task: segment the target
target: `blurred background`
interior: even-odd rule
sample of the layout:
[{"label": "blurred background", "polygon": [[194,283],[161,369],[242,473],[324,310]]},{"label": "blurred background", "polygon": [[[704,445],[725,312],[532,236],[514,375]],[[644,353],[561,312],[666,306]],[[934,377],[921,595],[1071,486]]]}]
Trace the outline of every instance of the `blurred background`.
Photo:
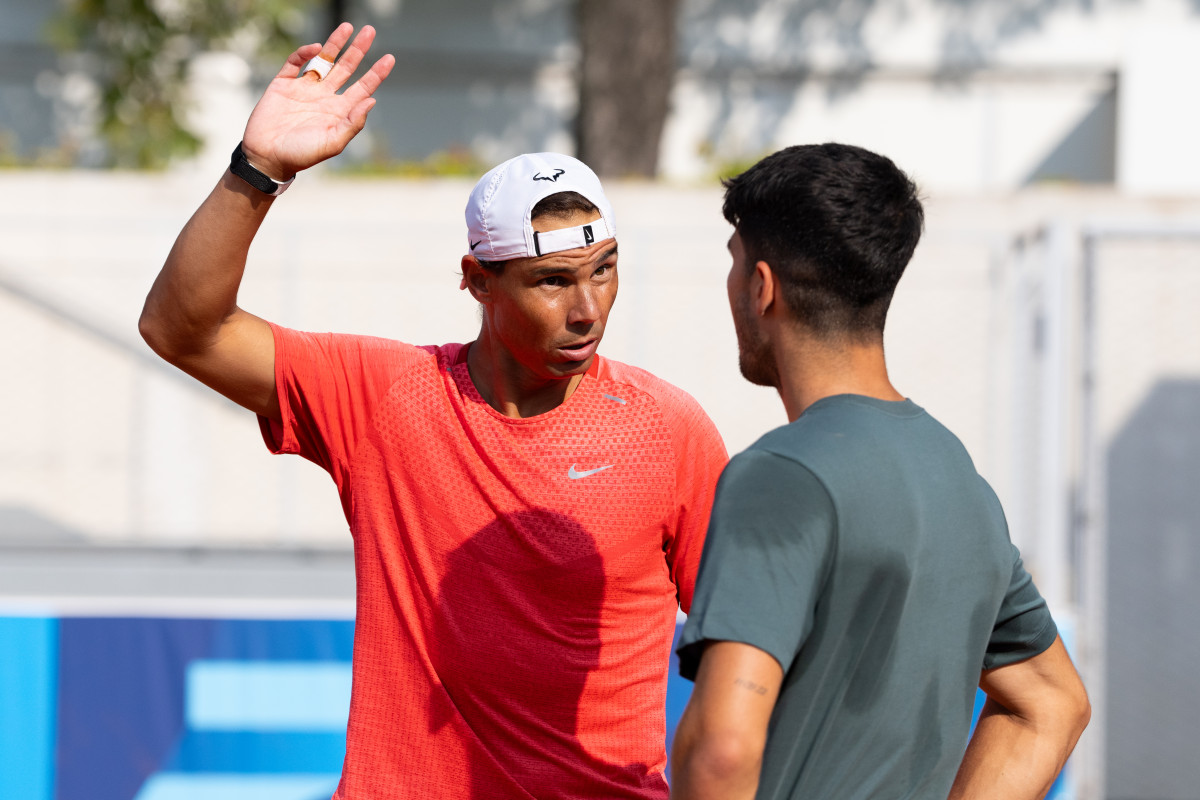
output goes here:
[{"label": "blurred background", "polygon": [[[317,800],[337,785],[348,694],[354,594],[349,534],[331,481],[313,464],[266,454],[253,417],[154,359],[135,332],[140,305],[176,234],[221,174],[253,104],[288,52],[345,19],[379,28],[375,52],[398,58],[365,130],[340,157],[303,175],[273,210],[253,248],[240,305],[288,327],[368,333],[422,343],[472,340],[479,322],[470,299],[457,291],[466,194],[488,166],[521,152],[551,149],[577,154],[605,176],[621,231],[622,287],[602,352],[653,371],[695,395],[735,452],[786,419],[776,395],[741,381],[723,283],[728,266],[719,181],[783,145],[834,140],[886,153],[923,187],[927,231],[892,306],[886,343],[895,385],[958,433],[1005,504],[1014,538],[1053,609],[1093,697],[1094,718],[1056,790],[1055,797],[1179,800],[1200,798],[1200,696],[1188,668],[1200,658],[1200,583],[1200,116],[1193,83],[1200,70],[1200,2],[1189,0],[282,0],[0,0],[0,607],[0,797],[30,800]],[[672,726],[690,690],[672,668],[667,714]]]}]

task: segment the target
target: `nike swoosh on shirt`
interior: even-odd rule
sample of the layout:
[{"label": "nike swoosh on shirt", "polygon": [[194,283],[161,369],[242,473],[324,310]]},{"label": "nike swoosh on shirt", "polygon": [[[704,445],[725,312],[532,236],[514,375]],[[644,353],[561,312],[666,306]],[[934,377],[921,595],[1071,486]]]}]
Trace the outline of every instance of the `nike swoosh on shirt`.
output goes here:
[{"label": "nike swoosh on shirt", "polygon": [[610,468],[615,465],[606,465],[594,469],[583,471],[578,471],[575,464],[572,464],[568,472],[568,477],[573,480],[584,478]]}]

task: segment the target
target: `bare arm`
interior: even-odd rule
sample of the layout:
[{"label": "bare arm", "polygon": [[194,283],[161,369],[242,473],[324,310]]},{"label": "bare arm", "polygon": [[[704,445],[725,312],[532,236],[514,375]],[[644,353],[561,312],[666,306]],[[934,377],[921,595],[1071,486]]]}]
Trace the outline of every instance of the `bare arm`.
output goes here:
[{"label": "bare arm", "polygon": [[[237,296],[251,243],[274,199],[227,172],[181,232],[148,295],[139,323],[140,334],[161,357],[248,409],[278,420],[279,413],[274,376],[274,342],[268,323],[237,307]],[[374,38],[374,29],[365,26],[323,81],[313,73],[298,78],[302,65],[319,53],[332,62],[349,40],[354,28],[344,22],[322,45],[304,45],[291,55],[255,107],[243,136],[243,151],[254,166],[277,180],[284,180],[321,161],[337,155],[362,128],[375,101],[371,96],[395,64],[392,56],[384,56],[341,95],[337,93],[361,63]]]},{"label": "bare arm", "polygon": [[734,800],[753,798],[757,789],[769,722],[783,678],[782,668],[774,658],[758,648],[738,642],[714,642],[705,649],[699,665],[693,693],[675,734],[671,764],[673,800],[704,800],[708,798]]},{"label": "bare arm", "polygon": [[1090,718],[1090,705],[1083,685],[1060,639],[1046,651],[1028,660],[985,672],[979,682],[988,698],[955,780],[950,796],[951,800],[966,800],[1041,798],[1049,791]]}]

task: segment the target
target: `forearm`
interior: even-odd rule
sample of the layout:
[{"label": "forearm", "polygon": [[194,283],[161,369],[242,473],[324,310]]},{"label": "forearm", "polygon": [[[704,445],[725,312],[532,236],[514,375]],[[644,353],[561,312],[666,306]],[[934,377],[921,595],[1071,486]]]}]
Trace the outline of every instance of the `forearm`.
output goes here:
[{"label": "forearm", "polygon": [[1072,721],[1067,714],[1055,720],[1037,723],[1007,711],[996,702],[988,700],[965,754],[950,794],[950,800],[1020,800],[1046,797],[1086,724],[1086,719]]},{"label": "forearm", "polygon": [[673,800],[751,800],[757,792],[769,722],[783,678],[782,667],[771,655],[750,645],[732,641],[714,641],[706,644],[698,668],[694,690],[676,731],[671,763]]},{"label": "forearm", "polygon": [[201,351],[215,339],[222,325],[237,310],[236,301],[251,243],[274,199],[227,172],[218,184],[182,230],[147,297],[139,325],[142,334],[151,347],[170,360]]}]

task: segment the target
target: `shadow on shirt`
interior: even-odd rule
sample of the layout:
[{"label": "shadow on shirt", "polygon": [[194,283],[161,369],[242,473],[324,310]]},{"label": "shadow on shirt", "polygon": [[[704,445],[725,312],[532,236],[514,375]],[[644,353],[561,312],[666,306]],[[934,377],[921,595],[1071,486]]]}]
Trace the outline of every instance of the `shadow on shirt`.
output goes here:
[{"label": "shadow on shirt", "polygon": [[[666,797],[666,787],[661,775],[649,774],[647,764],[611,764],[589,754],[579,730],[613,718],[598,697],[591,708],[580,706],[591,675],[600,664],[602,612],[606,591],[603,559],[591,534],[575,520],[561,513],[538,509],[501,516],[449,555],[431,628],[429,655],[455,708],[481,746],[470,748],[469,787],[461,796],[473,798],[508,797],[510,790],[495,785],[498,767],[533,797]],[[591,729],[591,738],[620,734],[620,730]],[[434,731],[453,721],[448,717],[430,720]]]}]

